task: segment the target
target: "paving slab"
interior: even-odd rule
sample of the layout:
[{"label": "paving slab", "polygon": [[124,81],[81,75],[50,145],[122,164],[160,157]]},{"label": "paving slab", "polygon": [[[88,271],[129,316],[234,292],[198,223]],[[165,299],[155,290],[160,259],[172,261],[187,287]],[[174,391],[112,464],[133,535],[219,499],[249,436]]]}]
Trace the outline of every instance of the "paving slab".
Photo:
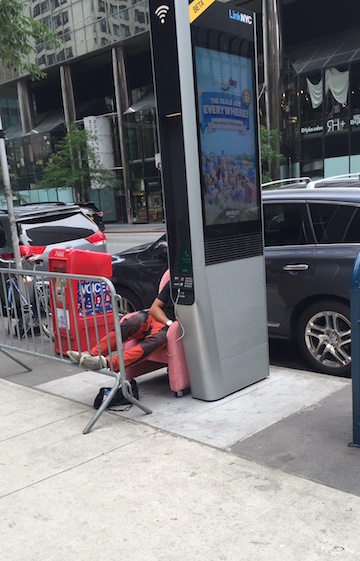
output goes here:
[{"label": "paving slab", "polygon": [[[251,435],[305,407],[318,402],[330,394],[350,384],[349,380],[271,366],[269,377],[223,399],[211,402],[194,399],[189,394],[179,398],[175,398],[169,387],[165,371],[145,375],[138,378],[140,400],[153,411],[151,415],[145,414],[140,408],[133,406],[130,411],[117,412],[119,416],[136,421],[217,447],[227,449],[239,441]],[[95,396],[101,386],[111,386],[113,382],[112,378],[96,372],[84,372],[74,365],[74,375],[43,383],[36,386],[40,390],[71,399],[92,406]],[[92,430],[96,430],[96,423]]]},{"label": "paving slab", "polygon": [[[211,561],[311,561],[337,559],[352,561],[360,559],[358,548],[358,530],[360,522],[360,497],[346,493],[235,455],[227,451],[166,432],[107,412],[102,415],[93,431],[84,436],[81,431],[88,407],[71,400],[1,380],[1,392],[10,391],[12,399],[24,408],[31,406],[37,393],[38,423],[20,431],[6,430],[7,437],[0,436],[0,485],[1,561],[62,561],[66,559],[81,561],[125,559],[131,561],[181,561],[185,559]],[[13,426],[12,407],[0,411],[1,427]]]}]

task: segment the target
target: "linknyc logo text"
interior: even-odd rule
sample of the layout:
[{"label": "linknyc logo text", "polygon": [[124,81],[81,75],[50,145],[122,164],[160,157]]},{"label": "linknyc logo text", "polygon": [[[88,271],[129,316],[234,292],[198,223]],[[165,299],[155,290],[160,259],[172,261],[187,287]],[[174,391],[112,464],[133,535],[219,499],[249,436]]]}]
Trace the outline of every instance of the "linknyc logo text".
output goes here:
[{"label": "linknyc logo text", "polygon": [[229,9],[229,18],[235,20],[239,21],[246,24],[252,25],[253,21],[253,19],[251,15],[246,14],[237,12],[231,9]]}]

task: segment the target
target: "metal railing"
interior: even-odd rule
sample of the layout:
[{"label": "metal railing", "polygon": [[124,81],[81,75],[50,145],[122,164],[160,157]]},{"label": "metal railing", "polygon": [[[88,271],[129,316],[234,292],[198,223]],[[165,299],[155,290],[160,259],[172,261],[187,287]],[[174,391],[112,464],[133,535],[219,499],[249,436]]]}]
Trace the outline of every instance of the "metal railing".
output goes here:
[{"label": "metal railing", "polygon": [[[85,428],[83,434],[88,433],[102,413],[107,408],[116,392],[120,387],[124,397],[147,413],[152,412],[132,395],[131,384],[126,378],[122,349],[120,322],[123,312],[121,296],[117,295],[112,282],[107,278],[99,276],[80,275],[30,270],[21,270],[3,267],[0,272],[0,351],[29,371],[32,369],[19,359],[13,352],[59,361],[66,361],[69,365],[69,359],[66,352],[72,350],[90,353],[91,348],[100,345],[101,340],[107,342],[109,361],[109,366],[98,371],[104,374],[114,377],[115,383],[108,395]],[[119,372],[113,370],[111,358],[117,353],[119,360]],[[115,332],[116,348],[111,349],[110,336],[111,331]]]}]

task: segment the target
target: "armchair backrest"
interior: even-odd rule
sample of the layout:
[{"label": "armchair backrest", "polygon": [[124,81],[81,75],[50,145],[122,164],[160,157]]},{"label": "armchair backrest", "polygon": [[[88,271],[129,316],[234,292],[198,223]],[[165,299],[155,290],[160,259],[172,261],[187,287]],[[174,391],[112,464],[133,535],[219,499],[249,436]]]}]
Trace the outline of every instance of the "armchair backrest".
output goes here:
[{"label": "armchair backrest", "polygon": [[158,293],[160,293],[163,288],[167,282],[168,282],[170,278],[170,273],[168,268],[163,275],[160,281],[159,286]]}]

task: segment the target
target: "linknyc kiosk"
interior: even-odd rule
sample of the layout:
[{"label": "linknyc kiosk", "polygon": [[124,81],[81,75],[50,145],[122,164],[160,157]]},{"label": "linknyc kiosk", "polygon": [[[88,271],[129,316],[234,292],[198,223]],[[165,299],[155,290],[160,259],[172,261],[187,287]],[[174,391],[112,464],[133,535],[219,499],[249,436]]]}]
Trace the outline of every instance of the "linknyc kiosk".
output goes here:
[{"label": "linknyc kiosk", "polygon": [[183,0],[150,0],[151,42],[157,109],[172,292],[177,314],[186,331],[183,340],[193,397],[208,401],[217,400],[268,376],[268,346],[261,206],[254,14],[216,1],[196,0],[188,6]]}]

